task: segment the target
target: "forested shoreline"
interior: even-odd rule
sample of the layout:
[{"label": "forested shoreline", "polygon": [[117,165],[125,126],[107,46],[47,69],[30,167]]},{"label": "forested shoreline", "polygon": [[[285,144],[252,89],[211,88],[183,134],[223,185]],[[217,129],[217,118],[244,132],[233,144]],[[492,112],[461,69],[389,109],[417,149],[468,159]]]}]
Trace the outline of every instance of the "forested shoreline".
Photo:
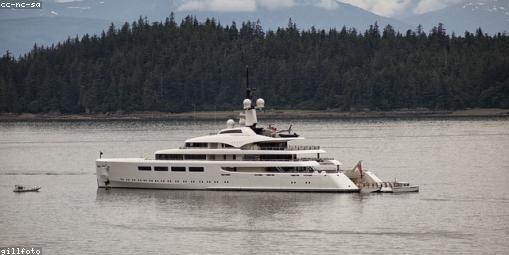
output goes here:
[{"label": "forested shoreline", "polygon": [[0,112],[32,112],[91,113],[149,111],[178,112],[226,110],[237,109],[243,99],[245,84],[245,65],[250,66],[250,83],[257,88],[256,94],[266,100],[268,108],[277,109],[341,110],[340,111],[411,109],[453,110],[469,108],[509,108],[509,36],[505,34],[488,36],[480,30],[459,35],[449,35],[443,25],[439,24],[427,33],[421,27],[401,33],[388,26],[381,29],[375,24],[365,31],[358,31],[352,28],[321,30],[315,29],[301,30],[290,20],[288,26],[274,31],[264,31],[258,22],[223,25],[212,19],[201,22],[192,17],[187,17],[178,24],[171,15],[163,22],[150,22],[142,18],[130,24],[126,23],[120,28],[111,27],[100,35],[86,35],[80,38],[72,38],[52,47],[35,46],[31,52],[19,58],[14,58],[8,53],[0,58]]}]

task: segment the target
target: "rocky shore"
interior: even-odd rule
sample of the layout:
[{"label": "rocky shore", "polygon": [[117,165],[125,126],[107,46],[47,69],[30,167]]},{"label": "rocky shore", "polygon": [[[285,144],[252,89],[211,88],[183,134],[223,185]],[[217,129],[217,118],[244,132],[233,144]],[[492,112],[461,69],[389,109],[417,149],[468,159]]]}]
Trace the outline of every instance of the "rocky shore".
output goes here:
[{"label": "rocky shore", "polygon": [[[330,111],[290,110],[269,110],[260,112],[258,117],[269,119],[301,119],[324,118],[344,119],[353,118],[429,118],[452,117],[501,117],[505,116],[509,117],[509,109],[471,109],[455,111],[417,110],[408,110],[385,111],[358,111],[352,112]],[[181,113],[159,112],[132,112],[128,113],[114,112],[110,113],[78,114],[44,113],[37,114],[27,113],[0,113],[0,121],[15,121],[38,120],[115,120],[156,119],[166,119],[187,120],[191,119],[204,120],[219,120],[232,118],[234,119],[238,118],[239,111],[218,111],[216,112],[189,112]]]}]

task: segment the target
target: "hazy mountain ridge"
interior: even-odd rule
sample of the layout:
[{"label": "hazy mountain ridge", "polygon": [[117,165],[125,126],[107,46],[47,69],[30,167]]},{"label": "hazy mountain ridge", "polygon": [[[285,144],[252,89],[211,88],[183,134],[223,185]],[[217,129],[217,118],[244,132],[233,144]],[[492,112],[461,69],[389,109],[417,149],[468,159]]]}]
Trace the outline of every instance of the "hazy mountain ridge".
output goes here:
[{"label": "hazy mountain ridge", "polygon": [[[364,30],[377,21],[381,27],[389,24],[402,31],[412,28],[405,23],[392,19],[376,15],[360,8],[347,4],[337,2],[337,8],[328,9],[308,4],[299,4],[291,7],[270,9],[261,7],[253,12],[240,11],[236,12],[221,12],[180,10],[181,2],[176,2],[172,4],[168,1],[162,0],[140,1],[134,0],[112,0],[108,1],[90,0],[68,2],[45,2],[43,10],[28,10],[21,14],[20,10],[12,10],[0,13],[0,20],[10,19],[9,25],[0,26],[0,33],[10,35],[0,38],[0,52],[9,50],[16,55],[24,53],[31,49],[34,43],[49,45],[64,40],[69,36],[83,35],[91,32],[99,33],[109,25],[103,21],[113,22],[117,24],[135,21],[141,16],[146,16],[149,21],[162,21],[173,11],[177,20],[181,20],[188,15],[196,16],[200,21],[209,18],[214,18],[222,24],[231,24],[234,20],[238,25],[248,20],[255,21],[259,20],[264,29],[275,29],[286,26],[290,18],[300,25],[299,29],[308,29],[312,26],[328,29],[333,27],[340,28],[344,26],[353,27],[359,30]],[[56,22],[55,17],[64,17],[68,19],[77,18],[76,22]],[[21,26],[29,28],[33,21],[33,27],[38,27],[37,32],[33,33],[32,29],[14,29]],[[82,23],[82,27],[73,26],[78,21]],[[40,26],[41,19],[46,24],[46,28]],[[46,35],[41,41],[41,33]]]},{"label": "hazy mountain ridge", "polygon": [[482,31],[490,34],[501,33],[509,31],[509,1],[495,0],[466,0],[466,1],[435,11],[419,15],[411,16],[403,20],[409,24],[415,25],[422,24],[425,30],[429,30],[439,22],[444,24],[449,33],[455,33],[461,35],[466,31],[472,32],[481,27]]},{"label": "hazy mountain ridge", "polygon": [[4,36],[0,37],[0,53],[8,50],[15,55],[23,54],[31,49],[34,43],[49,45],[65,40],[69,36],[73,37],[87,33],[99,33],[106,28],[112,22],[119,24],[136,20],[141,16],[146,16],[149,21],[162,21],[174,11],[176,19],[180,20],[188,15],[192,15],[201,20],[212,17],[222,24],[230,24],[234,20],[237,24],[249,20],[254,21],[259,20],[264,29],[273,29],[286,26],[290,18],[299,25],[299,29],[308,29],[312,26],[328,29],[334,27],[339,29],[343,26],[352,27],[362,31],[377,21],[380,27],[390,24],[397,30],[404,32],[409,29],[415,29],[418,24],[422,24],[426,32],[439,23],[444,23],[448,32],[455,32],[462,35],[465,30],[474,31],[481,26],[484,32],[495,33],[509,30],[509,1],[493,0],[470,0],[436,11],[420,15],[414,15],[401,20],[379,16],[363,9],[345,3],[335,2],[334,8],[327,8],[321,7],[307,0],[298,0],[295,5],[286,7],[272,8],[265,6],[257,6],[256,11],[228,11],[188,10],[181,8],[185,1],[151,0],[144,1],[134,0],[84,0],[82,1],[62,2],[44,1],[42,10],[0,10],[0,33]]}]

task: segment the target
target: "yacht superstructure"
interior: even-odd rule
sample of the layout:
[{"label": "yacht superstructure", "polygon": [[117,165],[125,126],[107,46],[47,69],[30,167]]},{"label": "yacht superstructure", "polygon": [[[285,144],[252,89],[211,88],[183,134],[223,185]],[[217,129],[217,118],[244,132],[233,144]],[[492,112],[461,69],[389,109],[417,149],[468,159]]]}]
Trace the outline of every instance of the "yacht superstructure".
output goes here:
[{"label": "yacht superstructure", "polygon": [[258,99],[254,102],[248,85],[246,98],[243,102],[243,111],[237,124],[232,120],[227,120],[227,127],[215,134],[188,139],[181,148],[156,151],[154,159],[134,158],[119,158],[113,159],[101,158],[96,160],[97,180],[98,188],[130,188],[175,189],[232,190],[281,191],[340,192],[379,191],[382,181],[371,172],[362,170],[360,163],[353,170],[342,170],[340,162],[334,159],[320,157],[325,151],[318,146],[291,145],[291,142],[305,139],[293,132],[291,126],[286,130],[277,130],[273,125],[266,128],[257,126],[257,110],[264,108],[265,103],[263,99]]}]

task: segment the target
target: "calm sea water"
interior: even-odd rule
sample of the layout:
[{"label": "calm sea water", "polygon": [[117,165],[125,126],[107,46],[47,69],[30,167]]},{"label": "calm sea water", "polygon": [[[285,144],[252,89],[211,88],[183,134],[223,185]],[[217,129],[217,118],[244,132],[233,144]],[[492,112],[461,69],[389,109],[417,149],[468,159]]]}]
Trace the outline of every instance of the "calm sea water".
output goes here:
[{"label": "calm sea water", "polygon": [[[0,246],[41,246],[45,254],[260,254],[411,254],[507,254],[509,247],[509,119],[470,119],[406,120],[378,119],[374,120],[314,120],[281,122],[271,121],[282,128],[293,122],[294,130],[308,139],[300,144],[320,145],[328,151],[330,156],[338,158],[347,166],[352,166],[361,158],[365,168],[374,171],[384,180],[405,180],[420,185],[421,192],[409,194],[345,194],[140,190],[97,190],[94,163],[100,150],[108,157],[152,157],[155,150],[180,146],[186,138],[207,134],[223,127],[223,123],[211,121],[62,121],[40,122],[0,122]],[[41,192],[19,194],[12,192],[13,184],[42,185]]]}]

